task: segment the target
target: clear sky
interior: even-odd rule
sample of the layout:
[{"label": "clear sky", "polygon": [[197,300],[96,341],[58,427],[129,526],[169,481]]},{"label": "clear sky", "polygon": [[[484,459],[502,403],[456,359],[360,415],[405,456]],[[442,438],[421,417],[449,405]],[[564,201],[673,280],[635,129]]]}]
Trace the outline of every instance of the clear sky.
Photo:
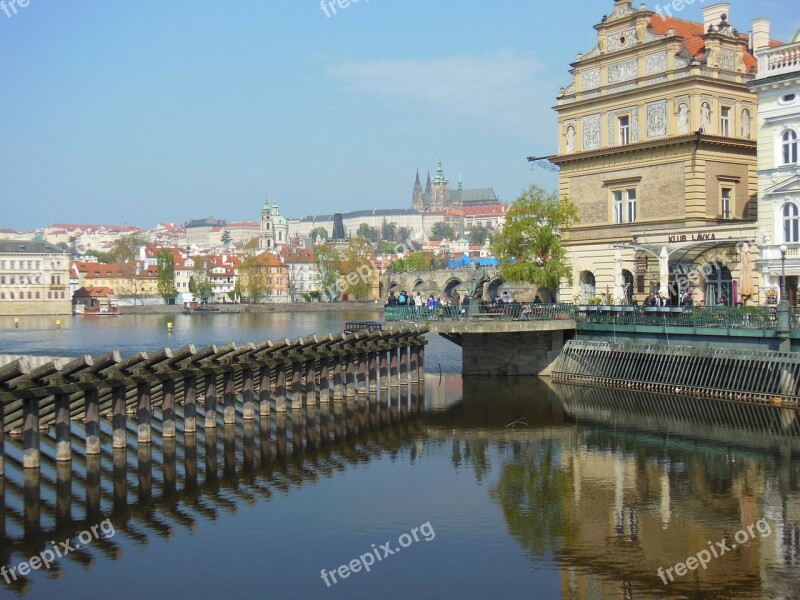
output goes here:
[{"label": "clear sky", "polygon": [[[372,208],[409,207],[416,168],[423,179],[440,157],[453,186],[461,172],[465,188],[492,186],[503,201],[511,201],[531,182],[555,190],[558,177],[527,165],[526,156],[551,154],[556,148],[556,114],[551,108],[560,87],[569,83],[569,63],[595,45],[594,24],[613,9],[613,0],[546,1],[542,0],[361,0],[326,16],[318,0],[30,0],[26,7],[0,14],[0,228],[29,229],[57,222],[130,224],[148,228],[160,221],[182,222],[193,217],[256,220],[265,194],[278,200],[286,217]],[[731,0],[733,25],[748,32],[751,18],[764,16],[773,20],[773,37],[787,41],[800,26],[800,4],[792,0]],[[701,21],[702,0],[697,0],[674,16]]]}]

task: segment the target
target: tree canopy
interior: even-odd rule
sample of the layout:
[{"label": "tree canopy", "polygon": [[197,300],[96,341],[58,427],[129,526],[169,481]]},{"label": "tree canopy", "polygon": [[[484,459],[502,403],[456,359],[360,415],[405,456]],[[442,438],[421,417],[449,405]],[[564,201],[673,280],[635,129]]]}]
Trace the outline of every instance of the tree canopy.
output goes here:
[{"label": "tree canopy", "polygon": [[314,251],[317,261],[317,266],[320,285],[322,289],[322,297],[330,301],[335,301],[338,297],[338,279],[341,268],[341,257],[338,251],[333,245],[325,244],[319,244],[314,247]]},{"label": "tree canopy", "polygon": [[443,222],[438,222],[433,225],[432,230],[431,240],[440,241],[444,239],[453,240],[456,234],[452,227],[448,224]]},{"label": "tree canopy", "polygon": [[562,278],[571,279],[572,269],[566,258],[566,251],[561,241],[561,232],[579,220],[577,210],[567,197],[561,197],[555,192],[549,194],[541,187],[532,184],[513,204],[507,213],[505,223],[493,246],[494,253],[501,261],[501,277],[507,281],[531,283],[552,292],[556,291]]},{"label": "tree canopy", "polygon": [[165,301],[175,297],[177,294],[177,290],[175,286],[175,279],[174,260],[172,252],[167,249],[161,249],[157,254],[157,285],[159,294],[163,297]]}]

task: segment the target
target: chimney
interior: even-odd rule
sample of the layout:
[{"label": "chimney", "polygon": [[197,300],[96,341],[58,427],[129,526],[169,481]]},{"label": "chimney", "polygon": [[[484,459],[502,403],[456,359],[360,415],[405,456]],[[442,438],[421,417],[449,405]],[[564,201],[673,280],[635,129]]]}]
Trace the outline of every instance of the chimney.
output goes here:
[{"label": "chimney", "polygon": [[771,23],[769,19],[759,18],[752,21],[753,40],[752,47],[753,52],[769,47],[770,33],[770,29]]},{"label": "chimney", "polygon": [[704,32],[707,33],[709,29],[709,26],[713,24],[715,29],[717,28],[722,20],[722,16],[723,14],[727,15],[727,20],[730,21],[730,4],[726,3],[719,3],[703,8],[704,24]]}]

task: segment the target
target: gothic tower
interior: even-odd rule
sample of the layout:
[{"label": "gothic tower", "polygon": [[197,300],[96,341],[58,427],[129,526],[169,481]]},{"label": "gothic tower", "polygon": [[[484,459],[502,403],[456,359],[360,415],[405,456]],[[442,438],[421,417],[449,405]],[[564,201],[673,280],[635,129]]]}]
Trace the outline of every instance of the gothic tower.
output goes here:
[{"label": "gothic tower", "polygon": [[413,190],[412,199],[412,209],[420,212],[424,212],[424,201],[423,190],[420,181],[418,169],[417,168],[416,179]]},{"label": "gothic tower", "polygon": [[440,211],[448,208],[449,194],[449,181],[444,177],[442,163],[440,158],[438,165],[437,171],[431,187],[430,204],[430,209],[434,211]]}]

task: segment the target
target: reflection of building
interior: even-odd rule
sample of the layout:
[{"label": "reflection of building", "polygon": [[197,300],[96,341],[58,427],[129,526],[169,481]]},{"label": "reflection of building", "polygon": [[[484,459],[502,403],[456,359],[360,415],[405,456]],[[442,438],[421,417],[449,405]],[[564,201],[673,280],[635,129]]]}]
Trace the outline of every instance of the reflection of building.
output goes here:
[{"label": "reflection of building", "polygon": [[420,182],[418,170],[417,172],[412,197],[412,208],[418,212],[433,211],[440,211],[451,208],[458,208],[469,206],[497,204],[499,200],[492,188],[484,188],[464,190],[462,184],[461,177],[459,176],[458,188],[454,190],[450,189],[449,182],[444,175],[442,164],[440,159],[434,179],[432,181],[429,173],[424,191]]},{"label": "reflection of building", "polygon": [[70,283],[68,253],[46,242],[27,240],[1,240],[0,245],[0,315],[49,314],[71,314],[71,299],[68,294]]},{"label": "reflection of building", "polygon": [[[757,63],[748,45],[748,36],[737,33],[728,19],[728,5],[718,4],[704,9],[704,24],[663,17],[643,7],[634,9],[631,0],[616,0],[613,12],[597,25],[597,46],[572,64],[573,82],[558,96],[559,153],[550,160],[560,166],[560,191],[577,205],[581,220],[565,236],[578,281],[562,290],[562,299],[583,296],[613,293],[617,301],[625,301],[622,291],[626,285],[641,302],[652,287],[659,287],[662,272],[668,272],[669,294],[675,302],[681,288],[694,287],[697,299],[710,303],[737,298],[738,263],[737,242],[755,240],[756,198],[756,144],[752,130],[757,98],[747,87]],[[623,244],[619,267],[615,265],[613,246]]]},{"label": "reflection of building", "polygon": [[800,177],[797,146],[800,142],[800,44],[800,31],[795,37],[793,43],[786,46],[771,48],[766,43],[769,31],[769,23],[759,19],[757,30],[756,55],[759,61],[758,76],[749,86],[758,94],[758,138],[759,200],[758,204],[760,256],[759,269],[763,278],[762,302],[766,301],[768,291],[773,290],[780,296],[781,258],[780,245],[787,245],[786,268],[788,297],[791,304],[797,306],[797,289],[800,272]]}]

